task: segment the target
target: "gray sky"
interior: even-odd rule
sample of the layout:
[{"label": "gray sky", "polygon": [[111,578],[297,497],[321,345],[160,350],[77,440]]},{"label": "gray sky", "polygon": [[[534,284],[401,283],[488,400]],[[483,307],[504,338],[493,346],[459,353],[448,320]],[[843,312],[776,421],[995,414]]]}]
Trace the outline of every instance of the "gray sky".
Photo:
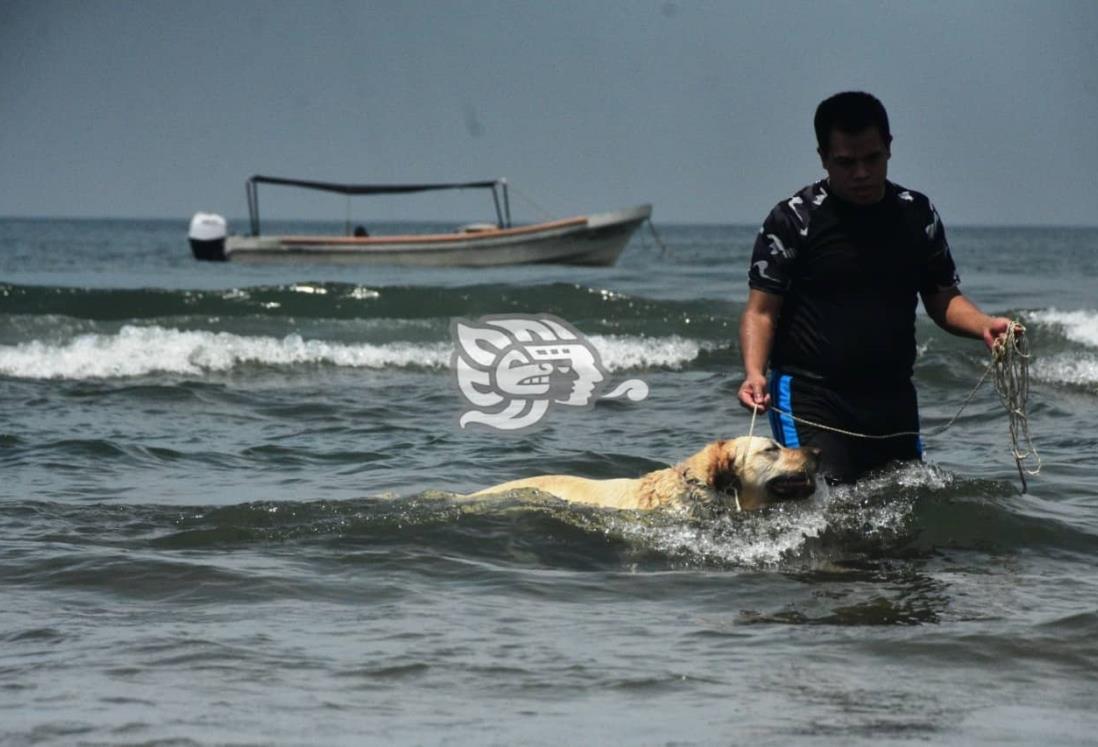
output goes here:
[{"label": "gray sky", "polygon": [[[841,89],[866,89],[888,106],[895,138],[890,178],[930,195],[948,224],[1096,224],[1093,192],[1098,173],[1098,2],[982,0],[935,2],[691,2],[681,0],[285,2],[71,2],[0,0],[0,215],[158,217],[187,218],[198,209],[245,216],[243,181],[253,173],[356,182],[448,181],[507,176],[516,187],[516,218],[540,218],[523,195],[554,216],[655,203],[655,222],[758,223],[775,202],[821,175],[810,122],[818,100]],[[391,198],[356,203],[355,217],[481,219],[488,204],[484,195]],[[343,199],[269,188],[260,193],[267,217],[343,218]]]}]

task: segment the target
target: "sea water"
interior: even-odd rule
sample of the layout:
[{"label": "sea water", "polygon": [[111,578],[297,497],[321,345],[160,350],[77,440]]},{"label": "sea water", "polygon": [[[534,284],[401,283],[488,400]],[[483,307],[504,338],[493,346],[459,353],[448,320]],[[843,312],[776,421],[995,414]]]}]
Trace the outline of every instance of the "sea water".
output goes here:
[{"label": "sea water", "polygon": [[[195,262],[185,242],[186,221],[5,220],[0,229],[0,742],[19,744],[600,744],[1093,744],[1098,715],[1098,229],[955,228],[949,233],[965,291],[985,309],[1023,321],[1032,352],[1029,425],[1044,466],[1022,495],[1002,404],[985,384],[953,427],[928,443],[927,462],[895,468],[809,501],[759,513],[703,518],[606,511],[530,496],[469,504],[452,496],[513,478],[545,472],[602,477],[634,476],[676,462],[715,438],[746,434],[751,422],[734,397],[742,374],[737,334],[754,227],[661,225],[664,248],[640,231],[614,268],[516,267],[478,270]],[[452,368],[451,320],[539,312],[567,320],[592,342],[612,382],[640,378],[650,389],[648,399],[551,410],[537,429],[513,435],[458,427],[462,402]],[[919,316],[917,376],[924,431],[947,423],[989,363],[982,343],[950,337]]]}]

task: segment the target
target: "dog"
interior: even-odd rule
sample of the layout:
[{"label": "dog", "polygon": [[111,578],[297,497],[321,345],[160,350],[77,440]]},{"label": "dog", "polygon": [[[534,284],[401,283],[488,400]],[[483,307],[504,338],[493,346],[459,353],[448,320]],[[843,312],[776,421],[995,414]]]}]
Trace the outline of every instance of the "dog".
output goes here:
[{"label": "dog", "polygon": [[815,448],[785,448],[772,439],[761,437],[742,437],[713,442],[675,466],[651,472],[635,479],[625,478],[597,480],[565,475],[546,475],[510,481],[476,492],[467,497],[480,497],[520,489],[535,489],[569,502],[619,509],[643,510],[660,509],[703,511],[755,510],[781,501],[807,498],[815,493],[821,451]]}]

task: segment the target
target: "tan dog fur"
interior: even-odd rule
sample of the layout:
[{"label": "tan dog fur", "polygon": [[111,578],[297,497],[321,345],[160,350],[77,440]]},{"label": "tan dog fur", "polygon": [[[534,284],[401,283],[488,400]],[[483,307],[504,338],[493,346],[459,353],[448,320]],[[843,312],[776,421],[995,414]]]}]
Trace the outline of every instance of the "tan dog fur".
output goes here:
[{"label": "tan dog fur", "polygon": [[546,475],[511,481],[473,493],[470,497],[480,497],[524,488],[542,491],[566,501],[616,509],[730,509],[755,510],[780,500],[806,497],[816,490],[815,476],[819,462],[819,450],[810,448],[784,448],[771,439],[759,437],[742,437],[711,443],[676,466],[651,472],[635,479],[625,478],[598,480],[565,475]]}]

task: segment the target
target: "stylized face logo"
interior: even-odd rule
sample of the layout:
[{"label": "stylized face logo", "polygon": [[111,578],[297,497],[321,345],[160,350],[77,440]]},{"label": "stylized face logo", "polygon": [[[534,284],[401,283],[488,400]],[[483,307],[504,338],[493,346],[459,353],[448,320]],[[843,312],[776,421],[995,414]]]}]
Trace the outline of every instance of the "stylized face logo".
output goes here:
[{"label": "stylized face logo", "polygon": [[[485,317],[475,323],[455,319],[450,328],[455,345],[453,363],[462,397],[476,409],[465,412],[459,420],[461,426],[477,423],[503,430],[516,430],[538,423],[551,403],[579,407],[591,406],[598,395],[597,388],[607,377],[597,351],[586,338],[564,321],[550,315],[529,316],[513,315],[505,317]],[[647,385],[632,379],[609,396],[626,395],[635,402],[647,396]]]},{"label": "stylized face logo", "polygon": [[549,379],[554,367],[547,363],[531,363],[529,356],[523,347],[516,347],[504,353],[496,365],[496,381],[501,393],[516,397],[543,397],[549,392]]},{"label": "stylized face logo", "polygon": [[550,367],[545,379],[547,386],[546,395],[553,401],[561,404],[575,406],[585,406],[590,402],[596,386],[606,379],[596,352],[586,340],[556,345],[530,345],[527,349],[532,358]]}]

